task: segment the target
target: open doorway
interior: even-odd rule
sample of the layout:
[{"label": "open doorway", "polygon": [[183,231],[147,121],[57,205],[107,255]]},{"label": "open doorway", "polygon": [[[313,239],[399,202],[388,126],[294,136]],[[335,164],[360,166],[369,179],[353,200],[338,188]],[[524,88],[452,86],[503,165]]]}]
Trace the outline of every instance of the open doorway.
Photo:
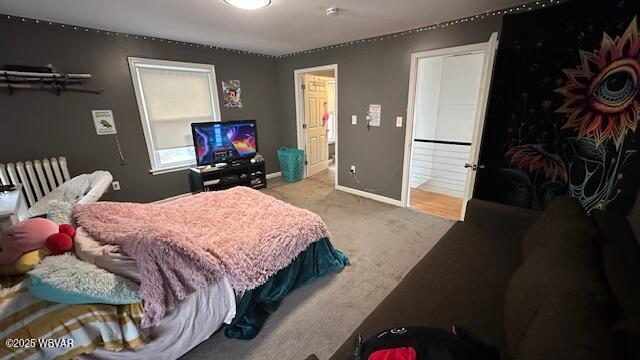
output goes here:
[{"label": "open doorway", "polygon": [[305,172],[304,177],[316,176],[331,177],[333,182],[337,184],[335,172],[337,161],[337,64],[331,65],[294,70],[296,106],[298,148],[305,151]]},{"label": "open doorway", "polygon": [[486,108],[487,96],[497,43],[497,34],[493,34],[489,42],[412,54],[412,60],[409,99],[409,109],[407,129],[403,184],[403,205],[435,215],[457,220],[464,218],[466,203],[472,196]]}]

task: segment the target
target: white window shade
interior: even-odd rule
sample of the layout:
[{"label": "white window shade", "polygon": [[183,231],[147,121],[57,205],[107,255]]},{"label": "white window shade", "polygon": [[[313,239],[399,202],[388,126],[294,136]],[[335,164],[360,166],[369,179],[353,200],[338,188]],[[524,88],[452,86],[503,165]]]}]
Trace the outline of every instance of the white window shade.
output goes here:
[{"label": "white window shade", "polygon": [[209,64],[201,64],[137,58],[132,57],[128,59],[144,134],[151,166],[150,172],[155,174],[183,169],[195,165],[195,153],[191,131],[191,123],[202,122],[219,121],[220,115],[214,66]]},{"label": "white window shade", "polygon": [[159,69],[153,68],[139,68],[138,72],[144,96],[144,100],[152,137],[156,150],[161,150],[192,145],[191,129],[190,124],[196,122],[213,121],[215,117],[211,99],[209,72]]}]

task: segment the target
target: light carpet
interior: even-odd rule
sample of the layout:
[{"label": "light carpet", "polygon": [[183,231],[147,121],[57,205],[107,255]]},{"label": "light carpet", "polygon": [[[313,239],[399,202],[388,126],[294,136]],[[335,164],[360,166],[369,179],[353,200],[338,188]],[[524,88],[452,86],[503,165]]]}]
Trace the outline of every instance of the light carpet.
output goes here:
[{"label": "light carpet", "polygon": [[452,221],[432,216],[410,209],[389,205],[335,190],[333,172],[329,170],[317,175],[292,184],[287,184],[278,179],[270,180],[266,193],[296,206],[308,209],[320,215],[326,223],[332,235],[331,241],[335,247],[349,256],[351,264],[340,273],[330,274],[288,295],[275,313],[270,316],[261,332],[255,339],[247,341],[225,338],[221,330],[185,355],[182,359],[221,359],[228,360],[243,359],[260,360],[281,359],[302,360],[314,352],[320,359],[328,359],[342,344],[353,331],[399,282],[402,278],[437,242],[452,225]]}]

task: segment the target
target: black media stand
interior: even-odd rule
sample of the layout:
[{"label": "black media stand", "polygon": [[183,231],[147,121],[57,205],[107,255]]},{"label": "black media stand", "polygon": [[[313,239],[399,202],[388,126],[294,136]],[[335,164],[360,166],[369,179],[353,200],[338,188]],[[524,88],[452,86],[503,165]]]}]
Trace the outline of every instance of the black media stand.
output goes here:
[{"label": "black media stand", "polygon": [[253,163],[249,161],[227,165],[226,167],[218,168],[214,166],[200,167],[195,167],[190,169],[190,188],[193,193],[205,191],[213,191],[222,190],[237,186],[245,186],[257,189],[266,188],[267,184],[265,166],[265,161]]}]

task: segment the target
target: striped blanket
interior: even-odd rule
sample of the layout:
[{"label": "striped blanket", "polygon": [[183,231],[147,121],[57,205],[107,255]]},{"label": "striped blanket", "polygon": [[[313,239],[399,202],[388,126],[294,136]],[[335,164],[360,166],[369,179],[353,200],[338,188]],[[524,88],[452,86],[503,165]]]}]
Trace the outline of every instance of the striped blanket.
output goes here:
[{"label": "striped blanket", "polygon": [[146,339],[141,329],[140,324],[143,314],[143,307],[141,303],[119,306],[99,304],[65,305],[44,301],[33,296],[28,290],[23,278],[0,278],[0,360],[9,359],[70,359],[80,354],[89,353],[99,347],[114,351],[118,351],[128,348],[134,349],[145,345]]}]

